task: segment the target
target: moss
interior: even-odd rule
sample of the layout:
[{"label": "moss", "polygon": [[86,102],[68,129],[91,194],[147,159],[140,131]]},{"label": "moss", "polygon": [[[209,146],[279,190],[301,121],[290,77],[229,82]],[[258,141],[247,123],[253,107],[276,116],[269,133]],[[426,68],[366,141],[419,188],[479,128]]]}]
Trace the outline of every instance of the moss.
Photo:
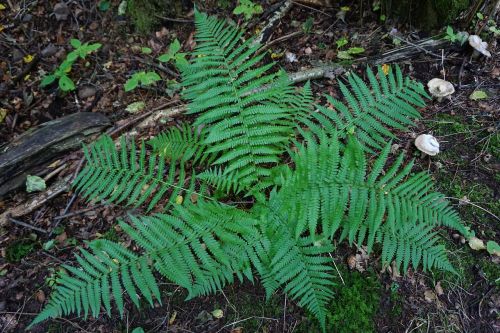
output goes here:
[{"label": "moss", "polygon": [[104,239],[115,242],[119,242],[120,240],[120,238],[117,232],[114,228],[111,228],[103,234],[102,237]]},{"label": "moss", "polygon": [[131,18],[138,32],[143,33],[148,33],[158,26],[161,21],[161,17],[177,17],[182,12],[184,0],[129,0],[127,4],[127,13]]},{"label": "moss", "polygon": [[382,0],[382,6],[386,15],[398,18],[400,21],[411,24],[428,31],[433,29],[438,28],[450,23],[457,18],[460,12],[468,8],[472,0],[423,0],[419,1],[403,0]]},{"label": "moss", "polygon": [[35,247],[35,242],[32,240],[26,239],[28,240],[22,240],[16,241],[9,245],[6,249],[5,258],[7,262],[14,263],[18,263],[31,252],[32,252]]},{"label": "moss", "polygon": [[[327,314],[326,327],[327,332],[345,333],[358,332],[375,332],[374,319],[377,313],[380,302],[382,290],[381,285],[376,274],[371,271],[361,273],[356,271],[352,272],[343,271],[342,274],[345,284],[338,284],[335,289],[335,296],[329,306],[329,313]],[[297,328],[297,332],[321,332],[319,325],[311,316],[307,321],[305,321]]]},{"label": "moss", "polygon": [[[265,296],[260,296],[249,293],[237,292],[235,288],[235,293],[228,293],[227,295],[229,302],[233,305],[236,312],[230,307],[227,308],[226,322],[229,323],[236,322],[243,319],[248,319],[237,324],[237,326],[242,327],[242,332],[272,332],[275,327],[275,322],[261,319],[262,318],[281,318],[283,315],[283,299],[275,295],[266,301]],[[223,308],[225,304],[215,304],[213,308]]]}]

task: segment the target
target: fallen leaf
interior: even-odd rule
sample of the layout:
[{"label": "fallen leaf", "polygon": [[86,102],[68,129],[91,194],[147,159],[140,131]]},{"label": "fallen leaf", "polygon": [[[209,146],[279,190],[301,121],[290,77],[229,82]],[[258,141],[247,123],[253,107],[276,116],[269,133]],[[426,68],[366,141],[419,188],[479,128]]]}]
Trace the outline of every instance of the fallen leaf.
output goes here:
[{"label": "fallen leaf", "polygon": [[382,66],[382,70],[385,75],[387,76],[389,74],[390,66],[387,64],[383,64]]},{"label": "fallen leaf", "polygon": [[480,90],[475,90],[469,97],[469,99],[474,100],[479,100],[484,99],[488,97],[486,93],[484,91]]},{"label": "fallen leaf", "polygon": [[444,294],[443,288],[442,288],[440,280],[436,285],[435,287],[435,291],[438,296],[440,296]]},{"label": "fallen leaf", "polygon": [[33,61],[34,58],[35,57],[30,54],[29,54],[23,57],[23,61],[26,63],[29,63]]},{"label": "fallen leaf", "polygon": [[435,293],[431,290],[429,289],[424,292],[424,299],[429,303],[431,303],[437,299],[437,297]]},{"label": "fallen leaf", "polygon": [[0,10],[5,10],[6,8],[6,6],[4,4],[0,3]]},{"label": "fallen leaf", "polygon": [[26,191],[29,193],[37,191],[41,191],[45,190],[46,186],[44,179],[38,176],[33,176],[29,175],[27,176],[26,185]]},{"label": "fallen leaf", "polygon": [[500,257],[500,245],[494,241],[488,241],[486,245],[487,252],[493,255],[498,256]]},{"label": "fallen leaf", "polygon": [[174,311],[170,317],[168,322],[170,326],[171,325],[173,324],[175,320],[177,315],[177,311],[174,310]]},{"label": "fallen leaf", "polygon": [[211,313],[214,318],[219,319],[223,317],[223,315],[224,315],[222,310],[221,309],[217,309],[213,311],[211,312],[213,313]]},{"label": "fallen leaf", "polygon": [[2,123],[6,116],[8,112],[8,110],[4,108],[0,108],[0,123]]},{"label": "fallen leaf", "polygon": [[35,295],[35,299],[40,303],[44,303],[46,298],[45,295],[44,291],[42,290],[38,290]]},{"label": "fallen leaf", "polygon": [[183,196],[179,195],[178,195],[175,200],[175,203],[179,205],[181,205],[183,202]]},{"label": "fallen leaf", "polygon": [[143,110],[145,106],[145,102],[141,101],[137,101],[130,104],[126,107],[126,111],[130,113],[135,113],[139,112]]},{"label": "fallen leaf", "polygon": [[471,237],[468,242],[471,249],[476,250],[481,250],[486,249],[486,247],[483,241],[480,239],[476,237]]}]

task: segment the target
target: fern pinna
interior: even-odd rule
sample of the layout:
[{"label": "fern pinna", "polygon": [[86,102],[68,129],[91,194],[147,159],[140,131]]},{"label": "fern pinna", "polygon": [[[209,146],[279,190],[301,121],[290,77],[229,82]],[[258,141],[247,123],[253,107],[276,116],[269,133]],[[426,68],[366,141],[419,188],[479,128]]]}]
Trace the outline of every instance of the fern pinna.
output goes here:
[{"label": "fern pinna", "polygon": [[[317,317],[324,330],[327,305],[334,296],[332,289],[337,280],[331,265],[334,240],[365,245],[370,253],[379,244],[382,262],[387,265],[393,262],[406,273],[410,266],[454,271],[436,231],[437,226],[446,226],[469,236],[468,230],[442,195],[432,191],[432,180],[425,172],[411,174],[413,162],[405,163],[403,154],[388,163],[393,129],[405,130],[419,115],[415,107],[423,107],[426,94],[420,85],[403,76],[399,68],[385,72],[379,69],[377,76],[369,69],[367,73],[370,87],[354,74],[347,76],[352,89],[339,82],[346,104],[328,97],[329,107],[317,106],[317,112],[312,112],[313,99],[309,84],[297,92],[281,74],[266,74],[271,65],[256,67],[265,57],[254,55],[258,47],[243,39],[242,31],[196,12],[197,44],[195,58],[183,73],[190,113],[197,114],[195,125],[184,124],[181,128],[171,128],[148,142],[153,149],[149,155],[144,144],[139,148],[123,139],[118,149],[110,138],[104,137],[85,150],[87,164],[75,180],[75,187],[86,198],[146,207],[146,211],[158,206],[164,196],[174,198],[194,190],[195,182],[214,190],[245,190],[245,194],[253,196],[253,206],[231,205],[203,195],[195,202],[188,201],[166,204],[166,213],[149,216],[130,216],[128,222],[120,221],[120,227],[140,250],[132,251],[123,244],[104,240],[90,241],[76,258],[76,266],[64,266],[46,308],[33,320],[32,325],[47,319],[70,314],[98,316],[102,310],[111,315],[113,302],[122,316],[125,308],[124,294],[138,307],[143,303],[161,302],[161,289],[157,279],[164,278],[186,289],[191,297],[214,293],[236,280],[259,280],[269,297],[280,289]],[[193,168],[206,170],[193,174]],[[369,154],[377,149],[376,159]],[[288,164],[278,163],[284,158]]]}]

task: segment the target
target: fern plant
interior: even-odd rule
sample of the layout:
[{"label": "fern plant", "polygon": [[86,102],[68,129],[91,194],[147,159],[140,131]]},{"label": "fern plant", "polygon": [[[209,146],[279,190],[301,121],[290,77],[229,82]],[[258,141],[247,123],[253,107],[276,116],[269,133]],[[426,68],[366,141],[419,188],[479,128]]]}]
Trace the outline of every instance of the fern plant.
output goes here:
[{"label": "fern plant", "polygon": [[[183,68],[183,82],[190,112],[198,116],[193,124],[169,129],[148,142],[153,151],[149,155],[143,143],[140,149],[122,139],[118,149],[109,137],[103,137],[85,151],[87,164],[76,179],[75,187],[86,198],[137,206],[145,205],[146,211],[160,205],[163,196],[170,195],[169,203],[180,195],[194,191],[196,181],[210,190],[242,191],[253,198],[253,206],[232,204],[204,195],[194,202],[187,200],[165,205],[166,213],[147,216],[132,216],[118,223],[139,250],[131,251],[122,244],[103,240],[90,241],[76,258],[77,266],[66,266],[45,309],[33,320],[32,325],[47,319],[70,314],[99,316],[101,308],[111,316],[113,302],[122,316],[125,305],[123,293],[138,307],[145,303],[161,302],[161,289],[157,279],[164,278],[186,289],[191,297],[213,293],[237,279],[260,280],[269,297],[280,288],[316,317],[324,330],[327,305],[334,295],[335,275],[330,264],[335,240],[365,245],[370,253],[380,244],[382,262],[387,265],[394,261],[405,273],[409,267],[454,271],[436,231],[437,226],[446,226],[468,236],[469,232],[442,194],[432,191],[432,179],[425,173],[412,174],[413,161],[405,164],[403,154],[388,164],[393,129],[405,130],[419,115],[415,107],[423,107],[426,94],[421,85],[403,77],[399,67],[386,75],[380,68],[377,77],[370,69],[366,72],[371,88],[353,73],[348,78],[352,89],[339,82],[345,103],[329,98],[330,107],[317,106],[318,112],[313,112],[313,99],[309,84],[297,92],[280,73],[267,73],[273,64],[258,67],[264,56],[255,56],[256,49],[251,40],[243,41],[243,32],[196,11],[197,45],[192,62]],[[376,150],[378,155],[372,164],[370,153]]]}]

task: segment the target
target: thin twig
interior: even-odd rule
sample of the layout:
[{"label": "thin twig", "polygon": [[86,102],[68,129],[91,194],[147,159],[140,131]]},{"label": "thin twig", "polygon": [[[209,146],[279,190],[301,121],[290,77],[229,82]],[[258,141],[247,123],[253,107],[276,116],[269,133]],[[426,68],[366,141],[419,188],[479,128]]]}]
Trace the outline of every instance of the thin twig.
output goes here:
[{"label": "thin twig", "polygon": [[36,227],[21,221],[15,219],[9,216],[8,219],[9,221],[13,223],[30,229],[43,233],[47,233],[47,231],[43,229]]},{"label": "thin twig", "polygon": [[330,258],[331,258],[335,268],[338,274],[339,275],[343,285],[344,283],[345,285],[345,282],[339,270],[338,269],[338,268],[332,255],[331,254],[330,252],[329,254]]},{"label": "thin twig", "polygon": [[500,221],[500,218],[490,211],[472,202],[458,198],[452,197],[444,197],[444,199],[453,199],[458,201],[461,203],[469,204],[475,207],[480,209],[489,214],[496,219]]}]

